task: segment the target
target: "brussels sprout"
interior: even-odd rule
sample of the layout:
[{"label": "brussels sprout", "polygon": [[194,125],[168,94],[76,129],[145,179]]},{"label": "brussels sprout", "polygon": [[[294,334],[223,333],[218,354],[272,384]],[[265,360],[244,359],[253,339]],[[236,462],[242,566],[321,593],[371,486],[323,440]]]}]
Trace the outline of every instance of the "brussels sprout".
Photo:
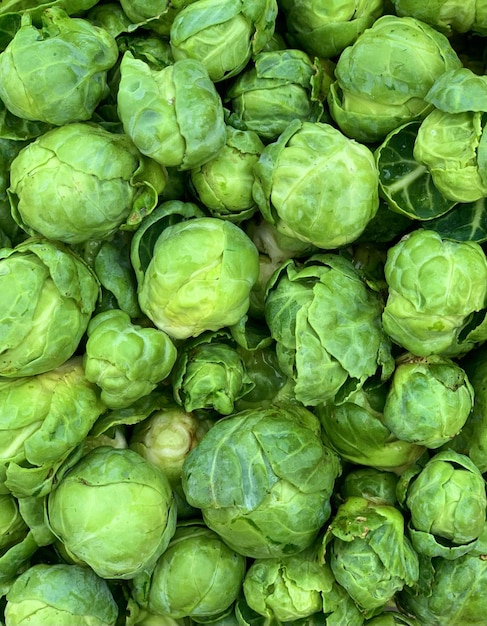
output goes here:
[{"label": "brussels sprout", "polygon": [[470,458],[452,450],[444,450],[436,453],[422,468],[412,468],[403,475],[398,486],[398,495],[411,517],[409,527],[412,543],[418,553],[431,557],[439,556],[452,559],[462,555],[475,548],[476,542],[483,531],[486,521],[487,498],[484,478]]},{"label": "brussels sprout", "polygon": [[6,594],[5,619],[5,626],[22,626],[34,623],[38,626],[46,626],[54,624],[58,626],[115,626],[118,615],[118,608],[107,582],[95,574],[91,569],[73,564],[48,564],[40,563],[31,566],[16,579]]},{"label": "brussels sprout", "polygon": [[92,318],[88,326],[87,332],[88,338],[83,359],[87,379],[101,387],[101,400],[110,408],[120,408],[127,407],[137,400],[150,392],[169,375],[177,357],[177,349],[167,334],[158,329],[133,324],[128,314],[119,309],[113,309],[99,314]]},{"label": "brussels sprout", "polygon": [[176,514],[172,492],[167,478],[161,471],[133,450],[101,446],[93,449],[77,462],[49,495],[47,501],[47,518],[49,526],[54,534],[62,543],[67,554],[91,567],[101,578],[120,579],[133,579],[136,575],[150,571],[166,548],[175,530]]},{"label": "brussels sprout", "polygon": [[171,26],[178,12],[197,0],[120,0],[120,3],[127,16],[137,25],[155,32],[159,35],[169,37]]},{"label": "brussels sprout", "polygon": [[387,383],[376,387],[372,384],[352,392],[345,401],[317,406],[315,410],[322,425],[322,435],[324,442],[337,452],[343,459],[352,463],[385,471],[391,471],[399,474],[418,460],[425,451],[425,447],[399,439],[383,424],[383,410],[388,388]]},{"label": "brussels sprout", "polygon": [[251,131],[239,130],[227,125],[226,130],[226,143],[216,156],[202,165],[191,169],[189,173],[192,192],[201,203],[207,208],[210,215],[238,223],[251,217],[257,209],[252,193],[252,186],[255,178],[254,173],[254,166],[265,147],[257,133]]},{"label": "brussels sprout", "polygon": [[39,137],[22,149],[12,162],[9,192],[14,219],[30,234],[39,233],[47,238],[71,244],[81,243],[93,239],[109,238],[124,222],[129,227],[135,228],[144,215],[152,211],[165,184],[166,172],[162,166],[142,156],[127,135],[109,132],[99,125],[91,122],[77,122],[52,129]]},{"label": "brussels sprout", "polygon": [[465,354],[479,342],[486,339],[481,320],[476,319],[475,314],[480,311],[484,317],[487,300],[487,258],[479,244],[469,241],[461,242],[445,239],[435,232],[427,229],[417,229],[404,237],[388,250],[385,268],[385,275],[389,290],[382,318],[384,329],[396,343],[417,356],[428,356],[432,354],[449,357]]},{"label": "brussels sprout", "polygon": [[413,624],[421,626],[484,626],[487,607],[485,592],[485,587],[487,583],[487,561],[484,557],[477,554],[468,554],[453,560],[439,558],[422,562],[422,578],[427,579],[428,583],[421,586],[417,585],[412,589],[405,588],[396,596],[396,600],[401,609],[414,618]]},{"label": "brussels sprout", "polygon": [[42,25],[39,29],[33,25],[29,13],[25,14],[20,28],[4,51],[0,55],[0,97],[11,112],[16,116],[60,126],[72,122],[89,120],[100,101],[109,94],[105,74],[117,62],[118,48],[114,38],[106,31],[81,18],[71,18],[63,9],[52,7],[46,9],[42,15]]},{"label": "brussels sprout", "polygon": [[395,369],[388,392],[383,412],[383,422],[399,439],[412,442],[430,448],[438,448],[453,438],[463,427],[473,407],[474,391],[464,370],[450,359],[434,355],[427,357],[417,357],[407,354],[402,357]]},{"label": "brussels sprout", "polygon": [[[149,586],[141,603],[154,613],[175,618],[191,617],[198,621],[206,621],[210,618],[216,618],[227,610],[235,600],[240,592],[246,569],[246,558],[227,546],[217,534],[197,520],[179,524],[167,548],[156,564],[149,581],[142,579],[142,590]],[[137,577],[134,581],[136,599],[138,581]]]},{"label": "brussels sprout", "polygon": [[73,252],[60,244],[39,239],[29,239],[16,247],[0,249],[0,290],[3,295],[0,306],[0,376],[7,377],[31,376],[45,372],[61,365],[74,354],[86,329],[97,302],[99,290],[96,278],[83,261]]},{"label": "brussels sprout", "polygon": [[433,85],[426,97],[436,108],[426,116],[419,127],[413,153],[415,159],[426,166],[436,187],[449,200],[465,203],[473,202],[487,196],[486,145],[484,134],[487,88],[487,77],[477,75],[469,68],[462,68],[444,73]]},{"label": "brussels sprout", "polygon": [[6,550],[22,540],[28,532],[27,526],[20,513],[17,499],[10,493],[0,494],[0,554],[4,554]]},{"label": "brussels sprout", "polygon": [[344,477],[341,488],[341,496],[345,499],[352,497],[361,497],[370,500],[375,503],[382,504],[387,504],[393,506],[397,504],[396,489],[398,480],[398,476],[393,472],[381,470],[369,467],[357,467],[359,468],[349,470]]},{"label": "brussels sprout", "polygon": [[430,0],[426,2],[419,0],[391,0],[395,10],[398,16],[412,16],[433,26],[438,30],[448,35],[456,33],[464,33],[471,31],[485,35],[487,31],[487,11],[484,3],[477,0],[460,1],[456,0]]},{"label": "brussels sprout", "polygon": [[424,98],[438,76],[447,70],[461,67],[462,63],[447,37],[424,22],[411,17],[399,17],[395,15],[383,15],[376,20],[372,26],[359,35],[356,41],[341,53],[336,66],[336,81],[331,85],[328,100],[331,116],[345,135],[364,142],[381,141],[388,133],[404,123],[423,118],[434,108]]},{"label": "brussels sprout", "polygon": [[321,58],[337,57],[347,46],[352,44],[362,32],[371,26],[382,14],[384,6],[384,0],[280,0],[279,3],[284,14],[286,29],[286,39],[293,45]]},{"label": "brussels sprout", "polygon": [[170,42],[175,60],[190,58],[198,60],[205,66],[212,81],[218,82],[238,74],[247,64],[251,57],[262,49],[273,34],[278,11],[277,0],[199,0],[181,9],[175,17],[170,30]]},{"label": "brussels sprout", "polygon": [[126,134],[130,137],[141,153],[166,166],[187,170],[197,167],[215,157],[226,143],[226,132],[222,101],[203,64],[194,59],[181,59],[160,70],[153,70],[145,61],[135,58],[129,50],[123,56],[120,65],[120,83],[117,95],[118,113]]},{"label": "brussels sprout", "polygon": [[253,188],[254,197],[264,217],[285,234],[323,249],[333,249],[345,246],[359,237],[376,213],[379,205],[378,188],[378,172],[372,152],[366,146],[351,140],[329,124],[318,122],[301,122],[295,119],[276,141],[266,146],[255,168],[256,179]]},{"label": "brussels sprout", "polygon": [[308,549],[297,555],[275,558],[256,559],[247,570],[243,583],[243,590],[248,606],[264,617],[274,618],[280,622],[294,622],[299,619],[305,618],[313,614],[324,610],[324,606],[331,595],[335,582],[330,570],[322,566]]},{"label": "brussels sprout", "polygon": [[76,356],[59,367],[33,377],[7,378],[0,379],[0,492],[4,493],[9,489],[15,496],[45,495],[51,488],[54,480],[53,473],[83,441],[99,416],[103,413],[106,407],[100,400],[98,387],[87,380],[82,365],[82,357]]},{"label": "brussels sprout", "polygon": [[172,380],[174,399],[189,412],[199,409],[213,409],[224,416],[234,412],[235,403],[255,386],[246,371],[243,359],[237,350],[231,337],[221,332],[219,333],[205,333],[193,340],[189,340],[179,349],[178,356],[172,375]]},{"label": "brussels sprout", "polygon": [[390,602],[396,593],[406,586],[412,587],[419,579],[419,560],[408,538],[404,533],[404,519],[399,509],[389,505],[375,503],[365,498],[351,497],[339,506],[326,531],[323,540],[323,552],[329,559],[330,567],[338,583],[343,586],[361,609],[366,617],[371,617]]},{"label": "brussels sprout", "polygon": [[313,255],[301,264],[291,260],[283,264],[268,283],[265,307],[265,316],[272,336],[277,343],[276,350],[281,370],[296,382],[295,393],[296,399],[306,405],[319,405],[335,401],[342,401],[351,393],[362,386],[366,380],[376,374],[387,378],[395,366],[390,351],[390,344],[381,326],[382,303],[376,293],[366,285],[350,260],[337,254],[329,253],[320,255]]},{"label": "brussels sprout", "polygon": [[140,307],[156,326],[177,340],[199,335],[206,330],[217,330],[237,323],[248,310],[250,290],[258,278],[258,253],[253,243],[239,227],[228,221],[210,217],[197,217],[168,226],[162,231],[154,247],[153,255],[145,272],[138,275],[139,287],[138,291]]},{"label": "brussels sprout", "polygon": [[285,49],[281,50],[260,52],[254,57],[252,66],[237,77],[226,93],[224,100],[229,103],[231,110],[229,121],[239,127],[244,127],[248,130],[256,132],[264,140],[275,140],[294,119],[313,122],[320,121],[324,115],[324,108],[321,99],[321,91],[322,67],[317,60],[313,61],[306,53],[298,49]]},{"label": "brussels sprout", "polygon": [[218,420],[186,458],[183,466],[182,485],[189,504],[202,510],[203,518],[208,527],[217,532],[230,547],[241,554],[254,558],[278,557],[298,553],[310,545],[331,513],[330,498],[335,480],[341,470],[338,456],[322,444],[319,435],[319,422],[311,412],[299,405],[289,405],[246,410]]}]

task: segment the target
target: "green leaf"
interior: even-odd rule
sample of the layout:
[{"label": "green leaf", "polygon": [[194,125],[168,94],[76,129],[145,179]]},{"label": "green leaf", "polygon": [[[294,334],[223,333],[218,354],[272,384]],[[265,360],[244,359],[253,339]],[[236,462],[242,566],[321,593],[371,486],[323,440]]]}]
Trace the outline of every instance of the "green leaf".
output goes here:
[{"label": "green leaf", "polygon": [[446,238],[461,242],[462,241],[473,241],[481,244],[487,241],[487,198],[482,198],[474,202],[458,204],[445,214],[424,224],[425,229],[436,231],[442,238]]}]

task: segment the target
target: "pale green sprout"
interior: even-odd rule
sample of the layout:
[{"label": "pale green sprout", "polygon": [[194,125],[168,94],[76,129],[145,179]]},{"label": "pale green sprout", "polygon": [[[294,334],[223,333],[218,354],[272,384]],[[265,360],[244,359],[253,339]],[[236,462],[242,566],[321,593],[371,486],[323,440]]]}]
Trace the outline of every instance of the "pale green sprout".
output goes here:
[{"label": "pale green sprout", "polygon": [[0,56],[0,97],[11,112],[21,118],[40,121],[59,126],[72,122],[89,120],[102,99],[108,95],[107,72],[117,62],[118,52],[116,41],[107,31],[92,24],[88,20],[70,17],[62,8],[49,7],[41,15],[41,28],[34,26],[30,15],[25,12],[20,28]]},{"label": "pale green sprout", "polygon": [[176,510],[170,484],[165,474],[133,450],[101,446],[92,449],[76,463],[48,497],[46,514],[49,526],[53,533],[62,543],[67,555],[89,566],[102,578],[126,580],[150,571],[166,548],[174,532],[176,523]]},{"label": "pale green sprout", "polygon": [[469,0],[465,1],[453,0],[430,0],[426,2],[419,0],[391,0],[395,10],[399,16],[411,16],[428,23],[440,31],[450,36],[456,33],[466,33],[470,31],[484,36],[487,32],[487,8],[482,0]]},{"label": "pale green sprout", "polygon": [[110,408],[122,408],[130,406],[135,401],[148,394],[162,381],[168,377],[176,360],[177,352],[176,346],[165,332],[152,327],[144,327],[132,322],[128,314],[120,309],[112,309],[95,315],[88,324],[84,361],[87,379],[101,387],[101,400]]}]

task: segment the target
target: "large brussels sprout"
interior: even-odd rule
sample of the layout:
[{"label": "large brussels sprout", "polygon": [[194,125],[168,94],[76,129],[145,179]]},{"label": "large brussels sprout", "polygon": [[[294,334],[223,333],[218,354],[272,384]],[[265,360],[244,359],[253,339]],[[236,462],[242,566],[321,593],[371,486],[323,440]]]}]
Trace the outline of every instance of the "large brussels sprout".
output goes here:
[{"label": "large brussels sprout", "polygon": [[396,595],[396,600],[401,609],[413,618],[413,624],[424,626],[484,626],[487,607],[485,591],[487,583],[487,560],[480,553],[465,555],[453,560],[439,558],[422,562],[421,567],[421,580],[427,582],[410,589],[406,588]]},{"label": "large brussels sprout", "polygon": [[61,365],[74,354],[85,332],[99,296],[99,287],[96,278],[87,266],[74,252],[60,244],[39,239],[30,239],[13,248],[0,249],[0,290],[2,294],[0,301],[0,376],[7,377],[32,376],[52,369]]},{"label": "large brussels sprout", "polygon": [[347,395],[363,385],[367,379],[376,374],[387,379],[394,366],[389,341],[382,329],[381,320],[382,304],[376,292],[368,287],[349,259],[337,254],[329,253],[312,256],[301,263],[291,260],[281,266],[268,283],[265,305],[265,316],[272,336],[276,342],[276,350],[281,370],[296,382],[295,392],[296,398],[305,405],[318,405],[346,399]]},{"label": "large brussels sprout", "polygon": [[128,314],[119,309],[113,309],[100,313],[92,318],[87,329],[88,338],[85,346],[84,363],[87,379],[101,387],[101,400],[110,408],[122,408],[127,407],[140,398],[148,394],[169,375],[177,357],[177,349],[167,334],[160,330],[150,327],[145,327],[132,323]]},{"label": "large brussels sprout", "polygon": [[419,559],[405,533],[405,520],[398,508],[385,504],[375,503],[362,497],[351,497],[340,504],[323,537],[323,552],[338,583],[343,586],[361,609],[366,617],[371,617],[390,603],[396,593],[406,587],[412,587],[419,580]]},{"label": "large brussels sprout", "polygon": [[90,122],[76,122],[49,130],[23,148],[12,162],[9,192],[14,218],[29,234],[39,233],[46,238],[72,244],[81,243],[91,239],[109,238],[122,223],[135,228],[142,217],[152,211],[165,184],[166,174],[164,167],[141,155],[127,135],[108,131],[100,125]]},{"label": "large brussels sprout", "polygon": [[[169,545],[157,562],[149,580],[135,578],[134,583],[136,592],[135,597],[152,612],[177,619],[187,617],[194,618],[196,622],[214,619],[225,613],[236,599],[240,592],[246,569],[246,558],[226,545],[218,535],[199,521],[193,520],[178,525]],[[140,584],[141,598],[137,593]]]},{"label": "large brussels sprout", "polygon": [[345,461],[371,468],[399,473],[417,461],[425,451],[425,447],[412,442],[401,440],[390,431],[383,421],[383,412],[388,389],[388,383],[376,386],[373,382],[349,394],[344,401],[327,403],[317,406],[315,411],[322,425],[322,435],[324,442],[337,452]]},{"label": "large brussels sprout", "polygon": [[448,35],[472,31],[483,35],[487,34],[487,8],[482,0],[430,0],[426,3],[422,0],[392,0],[392,4],[398,16],[412,16],[429,24]]},{"label": "large brussels sprout", "polygon": [[278,9],[276,0],[198,0],[181,9],[175,17],[170,30],[170,42],[175,60],[188,58],[198,60],[205,66],[212,81],[217,82],[238,74],[247,64],[251,57],[262,49],[273,35]]},{"label": "large brussels sprout", "polygon": [[119,611],[107,581],[99,577],[90,569],[79,565],[58,563],[54,564],[37,563],[28,568],[15,580],[6,594],[5,617],[5,626],[26,626],[34,623],[38,626],[87,626],[115,626]]},{"label": "large brussels sprout", "polygon": [[303,50],[286,48],[281,50],[263,51],[254,56],[253,65],[239,74],[226,93],[224,100],[229,103],[231,110],[229,122],[255,132],[266,141],[275,140],[295,118],[304,121],[320,121],[324,115],[324,109],[322,101],[322,77],[321,66],[318,60],[313,61]]},{"label": "large brussels sprout", "polygon": [[471,241],[460,242],[442,237],[433,230],[418,229],[405,236],[388,250],[385,268],[385,275],[388,286],[388,295],[382,318],[384,329],[396,343],[417,356],[436,354],[447,357],[453,357],[466,353],[486,338],[483,321],[487,299],[487,258],[480,245]]},{"label": "large brussels sprout", "polygon": [[254,167],[264,148],[263,143],[256,132],[245,130],[239,130],[229,125],[226,128],[226,143],[217,155],[206,163],[191,169],[189,173],[192,192],[201,203],[207,208],[210,215],[238,223],[251,217],[258,209],[252,194],[252,188],[255,177]]},{"label": "large brussels sprout", "polygon": [[140,307],[156,326],[177,340],[199,335],[206,330],[217,330],[237,323],[248,310],[250,292],[257,279],[259,270],[257,250],[244,231],[229,221],[211,217],[197,217],[168,226],[163,230],[156,242],[151,259],[145,271],[138,274],[139,287],[138,291]]},{"label": "large brussels sprout", "polygon": [[0,492],[10,491],[19,497],[46,494],[52,487],[54,478],[53,473],[77,448],[82,447],[85,438],[97,419],[107,409],[100,399],[98,387],[87,380],[82,365],[82,357],[77,356],[58,367],[36,376],[10,379],[0,379]]},{"label": "large brussels sprout", "polygon": [[279,0],[279,4],[283,11],[286,29],[286,39],[293,45],[321,58],[329,58],[338,56],[345,48],[353,43],[362,32],[371,26],[382,14],[385,0]]},{"label": "large brussels sprout", "polygon": [[62,544],[65,552],[77,562],[85,563],[103,578],[116,579],[133,579],[136,575],[150,571],[166,548],[175,530],[176,520],[176,510],[170,485],[164,473],[132,449],[118,449],[108,446],[101,446],[92,449],[74,465],[49,495],[47,501],[47,520],[52,531]]},{"label": "large brussels sprout", "polygon": [[120,83],[117,95],[117,108],[124,130],[141,152],[165,166],[187,170],[197,167],[216,156],[225,144],[226,134],[222,101],[203,64],[195,59],[181,59],[161,69],[152,69],[144,60],[135,58],[131,52],[125,52],[120,63]]},{"label": "large brussels sprout", "polygon": [[341,130],[350,137],[365,142],[376,142],[381,140],[391,131],[406,122],[424,118],[433,108],[424,98],[437,77],[447,70],[461,67],[462,63],[447,37],[424,22],[411,17],[399,17],[395,15],[383,15],[358,37],[355,42],[341,53],[335,69],[336,81],[331,85],[328,100],[331,115]]},{"label": "large brussels sprout", "polygon": [[332,125],[320,122],[301,122],[296,120],[272,143],[264,149],[255,169],[256,178],[253,189],[254,197],[264,217],[285,234],[323,249],[336,249],[351,243],[361,235],[367,224],[375,215],[379,206],[378,185],[378,172],[372,152],[365,146],[348,138]]},{"label": "large brussels sprout", "polygon": [[72,122],[89,120],[100,101],[109,94],[106,79],[107,71],[117,62],[118,49],[115,39],[106,31],[81,18],[71,18],[62,8],[50,7],[42,15],[42,25],[39,29],[32,24],[29,14],[25,14],[22,25],[6,48],[0,55],[0,97],[11,112],[16,116],[60,126]]},{"label": "large brussels sprout", "polygon": [[253,558],[276,557],[298,553],[310,545],[329,516],[331,511],[330,498],[335,480],[341,470],[338,456],[322,444],[319,435],[319,422],[311,412],[298,404],[245,410],[218,420],[186,458],[183,467],[182,481],[187,500],[193,506],[202,510],[203,518],[209,528],[217,532],[228,545],[239,553]]},{"label": "large brussels sprout", "polygon": [[404,473],[398,485],[398,497],[410,516],[409,529],[412,542],[417,552],[430,557],[456,558],[473,550],[485,527],[487,506],[486,485],[482,474],[469,457],[452,450],[442,450],[431,457],[423,467],[412,468]]},{"label": "large brussels sprout", "polygon": [[485,121],[485,113],[487,109],[487,76],[477,76],[471,69],[464,67],[447,72],[439,77],[427,94],[427,100],[435,105],[435,109],[428,114],[419,127],[414,145],[413,155],[418,162],[426,166],[437,189],[449,200],[465,203],[476,201],[487,196],[486,148]]},{"label": "large brussels sprout", "polygon": [[438,448],[455,437],[464,425],[472,410],[474,399],[474,391],[465,372],[460,365],[450,359],[436,355],[425,357],[415,357],[406,353],[399,361],[394,371],[383,410],[383,422],[399,439],[412,442],[430,448]]}]

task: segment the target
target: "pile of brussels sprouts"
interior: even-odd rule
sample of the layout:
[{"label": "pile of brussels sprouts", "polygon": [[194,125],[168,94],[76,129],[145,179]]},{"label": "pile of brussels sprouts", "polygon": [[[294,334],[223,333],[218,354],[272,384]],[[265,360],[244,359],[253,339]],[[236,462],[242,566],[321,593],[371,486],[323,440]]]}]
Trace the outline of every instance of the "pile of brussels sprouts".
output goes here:
[{"label": "pile of brussels sprouts", "polygon": [[487,612],[487,131],[487,4],[473,0],[44,0],[8,0],[0,5],[0,623],[6,626],[188,626],[199,623],[220,626],[482,626]]}]

